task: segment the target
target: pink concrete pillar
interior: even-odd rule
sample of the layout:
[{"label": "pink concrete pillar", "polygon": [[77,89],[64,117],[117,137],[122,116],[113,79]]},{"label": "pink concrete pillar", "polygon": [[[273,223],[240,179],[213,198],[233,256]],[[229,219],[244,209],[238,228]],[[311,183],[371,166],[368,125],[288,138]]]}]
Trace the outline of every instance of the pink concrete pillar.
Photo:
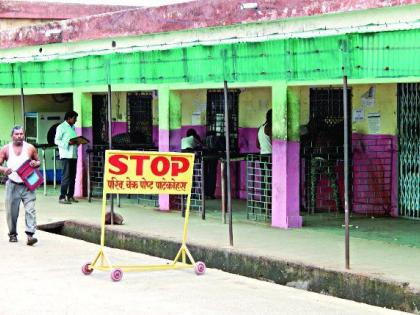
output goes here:
[{"label": "pink concrete pillar", "polygon": [[[83,197],[83,186],[84,182],[83,184],[84,175],[83,177],[84,171],[84,164],[83,162],[85,158],[84,150],[84,146],[80,145],[78,148],[78,152],[77,167],[75,185],[75,197],[79,197],[77,198]],[[82,128],[76,128],[76,131],[78,136],[82,136]]]},{"label": "pink concrete pillar", "polygon": [[282,228],[298,228],[302,226],[302,218],[300,215],[300,191],[299,187],[300,177],[300,157],[299,130],[300,108],[299,96],[288,89],[286,82],[280,82],[272,86],[272,158],[272,226]]},{"label": "pink concrete pillar", "polygon": [[299,142],[290,142],[283,140],[273,140],[272,163],[272,226],[282,228],[297,228],[302,227],[302,218],[300,214],[299,181],[299,152],[300,146]]},{"label": "pink concrete pillar", "polygon": [[[158,113],[159,123],[159,152],[168,152],[170,143],[170,118],[169,95],[169,88],[163,88],[158,90],[159,104],[158,103],[159,109]],[[170,195],[159,195],[159,209],[162,211],[170,211]]]},{"label": "pink concrete pillar", "polygon": [[[169,130],[161,129],[159,129],[159,151],[162,152],[169,152],[170,140],[170,134]],[[159,195],[159,209],[162,211],[169,211],[170,209],[170,196],[168,195]]]}]

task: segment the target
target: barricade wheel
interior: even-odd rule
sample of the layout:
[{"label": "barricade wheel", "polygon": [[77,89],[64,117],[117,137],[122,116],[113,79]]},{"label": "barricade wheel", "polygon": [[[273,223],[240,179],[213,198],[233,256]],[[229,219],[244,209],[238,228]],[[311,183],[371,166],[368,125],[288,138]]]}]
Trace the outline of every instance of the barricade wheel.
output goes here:
[{"label": "barricade wheel", "polygon": [[120,268],[116,268],[111,271],[111,279],[115,282],[117,282],[121,280],[123,276],[123,272]]},{"label": "barricade wheel", "polygon": [[195,273],[198,275],[202,275],[204,274],[206,270],[206,266],[204,262],[198,261],[197,263],[196,261],[195,268]]},{"label": "barricade wheel", "polygon": [[81,269],[83,274],[86,275],[90,275],[93,271],[93,270],[91,267],[90,269],[91,263],[87,263],[83,265]]}]

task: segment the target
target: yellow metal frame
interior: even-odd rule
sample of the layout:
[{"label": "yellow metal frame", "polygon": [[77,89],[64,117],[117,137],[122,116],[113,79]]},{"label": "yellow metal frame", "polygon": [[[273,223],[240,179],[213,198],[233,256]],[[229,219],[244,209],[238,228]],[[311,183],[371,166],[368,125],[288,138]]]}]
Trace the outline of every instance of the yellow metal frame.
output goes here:
[{"label": "yellow metal frame", "polygon": [[[186,245],[187,231],[189,220],[191,195],[191,191],[188,192],[190,193],[186,194],[187,198],[185,217],[183,229],[182,244],[177,254],[171,263],[159,265],[116,265],[112,264],[104,252],[105,242],[105,227],[106,203],[107,193],[103,194],[102,202],[101,225],[101,238],[99,251],[95,258],[87,268],[91,270],[110,271],[114,269],[120,269],[124,272],[141,271],[146,271],[169,270],[178,269],[195,268],[196,263]],[[189,259],[190,263],[187,263],[187,256]]]}]

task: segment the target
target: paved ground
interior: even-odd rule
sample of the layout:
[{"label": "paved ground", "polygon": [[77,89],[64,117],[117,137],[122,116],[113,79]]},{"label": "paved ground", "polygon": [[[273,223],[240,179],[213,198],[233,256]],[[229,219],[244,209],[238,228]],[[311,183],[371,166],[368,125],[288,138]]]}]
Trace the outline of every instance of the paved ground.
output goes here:
[{"label": "paved ground", "polygon": [[[337,228],[333,231],[310,227],[290,230],[274,229],[265,224],[246,223],[242,221],[235,221],[234,226],[234,235],[235,245],[229,250],[277,258],[335,270],[344,270],[344,232],[340,233]],[[420,248],[374,240],[352,237],[351,242],[351,272],[369,275],[389,280],[394,280],[407,283],[412,287],[420,290],[420,274],[418,270],[418,263],[420,259]],[[164,213],[140,206],[131,204],[124,201],[121,209],[116,210],[125,217],[125,225],[117,227],[118,229],[136,231],[149,235],[177,240],[181,238],[183,220],[179,212]],[[39,224],[70,219],[100,224],[100,201],[96,200],[89,204],[85,199],[76,205],[58,205],[56,194],[45,197],[38,193],[37,207]],[[220,219],[210,218],[204,222],[196,215],[192,215],[189,228],[188,241],[191,243],[228,248],[228,226],[221,223]],[[0,209],[3,201],[4,188],[0,187]]]},{"label": "paved ground", "polygon": [[[402,313],[277,285],[231,274],[209,268],[204,276],[196,276],[192,270],[165,271],[141,273],[125,273],[123,281],[114,284],[106,272],[95,272],[89,276],[83,276],[79,269],[83,263],[92,259],[98,249],[97,245],[53,234],[38,232],[40,242],[33,247],[26,246],[21,232],[19,243],[14,244],[8,243],[4,221],[4,211],[0,211],[0,252],[2,253],[0,261],[0,314],[82,314],[242,314],[341,314],[402,314]],[[166,263],[162,259],[115,249],[106,249],[112,262],[131,264],[147,264]]]}]

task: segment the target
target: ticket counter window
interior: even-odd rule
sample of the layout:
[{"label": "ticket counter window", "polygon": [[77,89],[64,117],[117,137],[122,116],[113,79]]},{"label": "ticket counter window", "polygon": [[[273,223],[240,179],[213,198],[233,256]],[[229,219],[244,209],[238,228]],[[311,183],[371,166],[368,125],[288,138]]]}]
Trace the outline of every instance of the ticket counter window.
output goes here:
[{"label": "ticket counter window", "polygon": [[[209,90],[207,93],[207,132],[214,132],[218,136],[224,137],[225,133],[224,108],[224,90]],[[228,95],[229,123],[230,143],[230,148],[231,152],[239,152],[238,143],[238,114],[239,94],[239,90],[229,90]]]},{"label": "ticket counter window", "polygon": [[153,127],[152,112],[152,104],[153,98],[151,92],[140,92],[136,93],[127,93],[127,112],[128,132],[130,136],[132,143],[139,144],[151,144],[152,142]]}]

